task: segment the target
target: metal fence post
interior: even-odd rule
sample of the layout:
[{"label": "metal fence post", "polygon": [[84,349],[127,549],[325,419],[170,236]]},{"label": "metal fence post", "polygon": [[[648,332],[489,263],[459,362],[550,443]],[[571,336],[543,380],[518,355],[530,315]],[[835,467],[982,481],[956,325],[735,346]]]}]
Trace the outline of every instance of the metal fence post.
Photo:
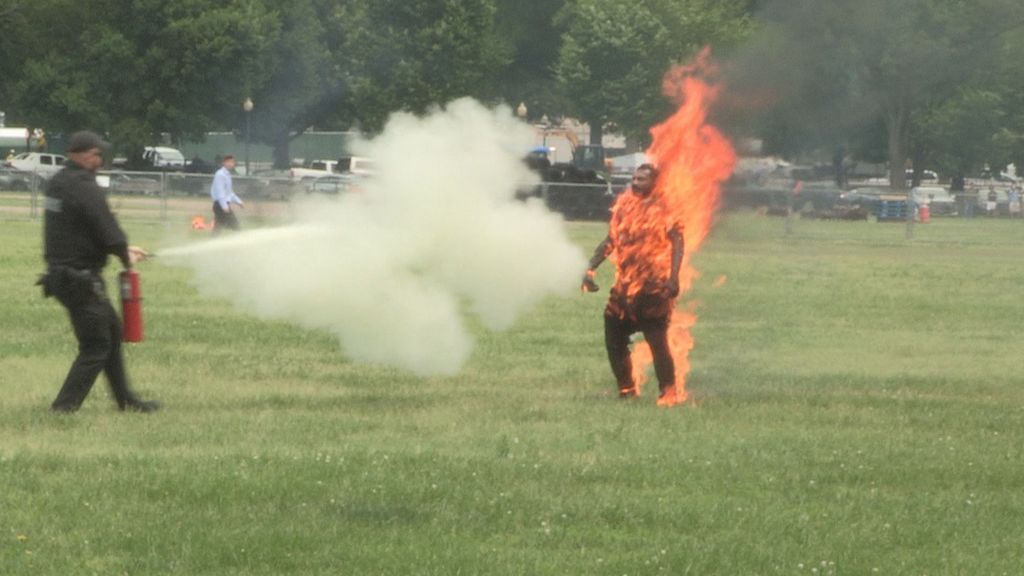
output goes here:
[{"label": "metal fence post", "polygon": [[167,172],[161,172],[160,199],[160,217],[162,222],[167,223],[168,217],[167,213],[168,209],[167,177]]},{"label": "metal fence post", "polygon": [[30,192],[30,218],[34,220],[34,219],[38,218],[38,206],[39,182],[40,178],[37,174],[33,174],[31,179]]}]

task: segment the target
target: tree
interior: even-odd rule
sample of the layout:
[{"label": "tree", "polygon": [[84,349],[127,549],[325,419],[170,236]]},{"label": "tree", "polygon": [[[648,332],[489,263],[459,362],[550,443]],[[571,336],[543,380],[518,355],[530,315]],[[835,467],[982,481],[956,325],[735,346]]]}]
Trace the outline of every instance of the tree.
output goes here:
[{"label": "tree", "polygon": [[562,47],[555,65],[556,76],[572,112],[591,125],[591,143],[600,143],[605,125],[613,124],[629,136],[645,137],[648,128],[665,117],[672,107],[661,95],[661,80],[672,64],[686,60],[707,44],[729,44],[744,36],[748,28],[747,2],[715,2],[699,0],[644,0],[628,3],[611,0],[569,0],[557,21],[564,27]]},{"label": "tree", "polygon": [[953,181],[959,183],[969,174],[979,172],[989,162],[1006,165],[1009,154],[1008,142],[1003,138],[1006,115],[1001,95],[995,91],[973,87],[962,87],[950,97],[916,111],[913,118],[910,139],[916,178],[920,178],[918,173],[927,165],[953,176]]},{"label": "tree", "polygon": [[855,2],[796,0],[770,3],[761,15],[764,33],[752,44],[746,64],[738,70],[758,70],[775,99],[767,115],[777,127],[772,132],[794,149],[806,149],[820,144],[821,139],[793,140],[820,131],[822,125],[835,127],[831,135],[839,141],[856,126],[870,124],[878,115],[884,120],[891,182],[895,189],[905,189],[905,168],[916,111],[952,96],[998,55],[1004,33],[1024,23],[1024,6],[1008,0],[984,0],[952,3],[939,0],[863,0]]},{"label": "tree", "polygon": [[[329,41],[327,26],[332,22],[334,2],[315,2],[311,0],[269,0],[268,4],[280,28],[280,33],[274,36],[269,45],[259,73],[252,74],[248,79],[246,89],[256,102],[253,114],[253,139],[267,143],[274,148],[274,168],[287,169],[290,163],[290,141],[309,128],[328,119],[339,106],[342,96],[341,79]],[[235,102],[234,117],[240,119],[242,99]]]},{"label": "tree", "polygon": [[20,49],[24,46],[25,19],[24,14],[25,8],[22,1],[12,0],[0,9],[0,54],[4,55],[0,60],[0,110],[5,108],[10,77],[12,78],[18,62],[25,57],[24,51]]},{"label": "tree", "polygon": [[499,74],[510,60],[507,45],[499,39],[495,26],[495,5],[493,0],[382,0],[367,2],[353,0],[343,4],[338,16],[346,25],[343,44],[336,61],[343,72],[353,112],[363,130],[373,132],[380,130],[391,113],[398,110],[419,113],[462,96],[470,96],[487,101],[496,98]]},{"label": "tree", "polygon": [[88,128],[107,135],[121,153],[140,154],[142,146],[168,132],[172,137],[197,136],[221,125],[240,104],[244,81],[255,74],[277,29],[271,15],[255,0],[231,6],[212,0],[171,3],[148,0],[97,0],[87,3],[70,0],[44,0],[30,5],[32,59],[25,60],[16,72],[10,100],[30,125],[47,127],[50,131],[67,132]]},{"label": "tree", "polygon": [[564,115],[567,106],[559,93],[553,67],[561,46],[561,36],[555,25],[555,17],[567,0],[498,0],[495,18],[496,28],[509,56],[509,63],[499,74],[499,95],[512,106],[525,101],[532,116],[539,117],[546,115],[552,118]]}]

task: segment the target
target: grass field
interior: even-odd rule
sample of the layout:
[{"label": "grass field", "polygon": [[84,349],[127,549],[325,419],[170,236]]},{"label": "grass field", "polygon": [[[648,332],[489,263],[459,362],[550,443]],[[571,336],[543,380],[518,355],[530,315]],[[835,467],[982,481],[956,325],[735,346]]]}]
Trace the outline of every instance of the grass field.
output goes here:
[{"label": "grass field", "polygon": [[[696,260],[704,275],[691,294],[699,303],[689,387],[695,402],[673,409],[656,409],[651,385],[639,401],[617,401],[604,354],[601,315],[611,270],[601,270],[602,294],[549,299],[503,334],[478,333],[479,343],[468,367],[456,377],[420,379],[393,369],[349,363],[328,335],[240,315],[224,302],[199,298],[186,271],[154,261],[143,265],[147,341],[127,349],[129,371],[139,390],[166,403],[155,416],[116,413],[102,378],[79,414],[59,417],[46,411],[75,352],[64,311],[31,286],[40,265],[40,225],[20,218],[0,222],[0,252],[3,328],[0,349],[0,574],[400,574],[635,575],[652,574],[1015,575],[1024,572],[1024,350],[1019,336],[1024,322],[1024,221],[934,220],[905,242],[902,224],[799,222],[787,237],[782,221],[744,213],[725,216]],[[170,230],[156,220],[128,219],[124,223],[134,243],[158,249],[188,233],[184,219]],[[571,235],[587,252],[605,233],[598,224],[570,224]]]}]

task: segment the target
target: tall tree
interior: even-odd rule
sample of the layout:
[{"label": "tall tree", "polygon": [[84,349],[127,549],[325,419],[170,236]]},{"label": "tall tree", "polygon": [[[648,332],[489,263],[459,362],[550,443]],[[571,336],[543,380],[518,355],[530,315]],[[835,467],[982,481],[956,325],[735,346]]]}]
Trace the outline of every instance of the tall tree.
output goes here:
[{"label": "tall tree", "polygon": [[745,36],[749,27],[748,2],[712,2],[708,0],[642,0],[626,3],[615,0],[570,0],[559,16],[559,21],[564,28],[563,42],[555,70],[561,88],[574,113],[590,125],[591,143],[600,143],[605,125],[613,124],[629,136],[645,136],[647,129],[668,114],[669,105],[661,95],[661,79],[671,65],[691,57],[704,45],[730,45]]},{"label": "tall tree", "polygon": [[[287,168],[290,162],[290,141],[310,128],[327,120],[340,104],[342,95],[341,76],[335,64],[327,28],[332,19],[334,2],[319,2],[312,0],[267,0],[269,8],[280,28],[280,33],[272,38],[258,72],[247,77],[246,90],[255,102],[253,117],[253,139],[272,145],[274,152],[275,168]],[[235,102],[235,118],[241,118],[241,99]]]},{"label": "tall tree", "polygon": [[462,96],[471,96],[490,101],[497,95],[499,75],[509,60],[508,47],[498,36],[495,27],[495,0],[383,0],[364,2],[352,0],[345,4],[341,14],[348,27],[340,55],[351,102],[362,129],[371,132],[378,131],[392,112],[400,110],[421,113],[434,106]]},{"label": "tall tree", "polygon": [[10,88],[10,81],[13,77],[20,61],[26,56],[26,32],[25,19],[26,5],[25,0],[12,0],[0,7],[0,52],[3,56],[0,60],[0,110],[4,110],[7,104],[7,94]]},{"label": "tall tree", "polygon": [[149,0],[95,0],[86,4],[75,0],[43,0],[32,4],[29,21],[36,36],[32,57],[17,72],[10,100],[29,124],[65,132],[88,128],[107,134],[122,153],[135,154],[164,132],[176,137],[200,135],[217,126],[239,105],[245,80],[255,74],[278,27],[259,2],[248,0],[232,6],[213,0],[191,0],[174,4]]},{"label": "tall tree", "polygon": [[775,125],[789,131],[788,144],[796,149],[820,144],[812,137],[802,143],[795,140],[808,134],[807,126],[816,126],[810,133],[820,132],[820,125],[831,125],[841,134],[857,123],[869,124],[876,115],[885,121],[891,185],[900,190],[906,186],[905,173],[915,112],[955,93],[959,85],[969,81],[998,54],[1005,32],[1024,23],[1024,5],[1006,0],[979,0],[975,2],[946,2],[942,0],[863,0],[855,2],[808,0],[770,2],[763,13],[764,31],[750,49],[751,58],[739,70],[764,79],[777,98],[768,115]]},{"label": "tall tree", "polygon": [[561,44],[561,33],[555,26],[555,17],[567,0],[497,0],[496,29],[507,48],[510,58],[508,65],[500,73],[499,95],[513,106],[520,102],[526,103],[532,116],[539,117],[546,115],[552,118],[564,115],[567,107],[560,96],[553,69]]}]

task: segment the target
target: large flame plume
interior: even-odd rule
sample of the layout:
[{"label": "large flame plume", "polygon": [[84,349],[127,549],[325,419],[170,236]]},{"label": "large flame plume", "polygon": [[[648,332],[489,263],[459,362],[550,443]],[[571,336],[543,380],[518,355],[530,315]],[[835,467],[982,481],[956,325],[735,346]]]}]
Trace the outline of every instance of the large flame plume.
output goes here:
[{"label": "large flame plume", "polygon": [[[664,229],[682,225],[684,241],[684,255],[679,275],[680,296],[688,292],[700,274],[691,261],[710,231],[720,200],[722,183],[731,176],[736,160],[735,151],[727,138],[718,130],[706,122],[709,109],[719,94],[722,87],[714,81],[716,70],[710,59],[710,50],[706,48],[690,64],[672,68],[663,79],[663,93],[680,106],[668,120],[650,129],[654,140],[646,154],[661,172],[653,193],[665,207],[664,222],[655,223]],[[690,329],[698,319],[691,305],[684,310],[674,309],[669,331],[669,342],[675,363],[675,391],[659,399],[659,405],[670,406],[687,400],[686,380],[690,367],[688,355],[694,344]],[[633,348],[632,359],[634,381],[638,388],[645,382],[647,369],[652,362],[652,354],[646,343],[640,343]]]}]

